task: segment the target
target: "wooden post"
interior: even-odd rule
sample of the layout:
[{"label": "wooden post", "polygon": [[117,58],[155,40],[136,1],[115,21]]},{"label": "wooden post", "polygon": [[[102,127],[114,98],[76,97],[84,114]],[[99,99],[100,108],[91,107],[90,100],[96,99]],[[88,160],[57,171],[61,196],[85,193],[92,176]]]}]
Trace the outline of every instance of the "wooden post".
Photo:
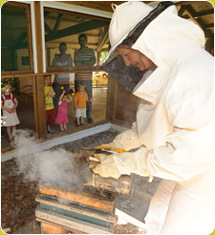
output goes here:
[{"label": "wooden post", "polygon": [[[44,76],[37,76],[33,78],[34,88],[34,103],[35,123],[37,136],[38,138],[42,138],[46,137],[46,131],[45,110],[44,89]],[[34,2],[35,14],[35,21],[36,43],[37,63],[37,67],[38,73],[43,73],[43,58],[42,37],[42,31],[41,27],[43,22],[41,22],[41,12],[40,10],[41,4],[38,0]]]},{"label": "wooden post", "polygon": [[34,76],[33,78],[34,90],[33,94],[35,95],[33,96],[34,102],[34,107],[35,123],[37,136],[38,138],[42,138],[46,137],[46,120],[45,111],[44,92],[44,76],[40,76],[42,75],[38,76]]},{"label": "wooden post", "polygon": [[99,65],[100,61],[101,51],[97,51],[97,60],[96,65]]}]

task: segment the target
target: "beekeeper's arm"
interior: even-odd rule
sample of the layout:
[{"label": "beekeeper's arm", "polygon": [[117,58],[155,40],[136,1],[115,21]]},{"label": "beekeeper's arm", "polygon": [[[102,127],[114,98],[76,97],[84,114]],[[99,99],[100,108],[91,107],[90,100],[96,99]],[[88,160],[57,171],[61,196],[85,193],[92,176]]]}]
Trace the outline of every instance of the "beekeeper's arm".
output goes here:
[{"label": "beekeeper's arm", "polygon": [[[211,105],[213,99],[211,94],[213,94],[211,85],[203,84],[209,88],[203,90],[210,95],[201,93],[193,88],[189,94],[184,87],[186,97],[183,93],[183,89],[179,94],[175,94],[176,100],[167,97],[167,103],[166,104],[168,108],[167,112],[169,117],[170,122],[174,128],[174,132],[166,136],[165,145],[159,147],[155,149],[149,150],[144,147],[140,147],[136,152],[128,152],[117,154],[113,154],[103,160],[102,163],[92,170],[103,177],[110,177],[117,178],[124,174],[129,175],[133,173],[144,176],[155,176],[166,179],[178,181],[186,181],[203,172],[213,164],[213,128],[211,123],[213,119],[213,109]],[[179,95],[184,96],[184,100],[179,99]],[[203,97],[207,97],[207,102],[205,102]],[[192,128],[185,128],[185,126],[189,126]]]},{"label": "beekeeper's arm", "polygon": [[150,151],[147,148],[143,147],[134,152],[128,152],[116,154],[113,154],[108,157],[99,165],[93,169],[94,173],[101,175],[103,177],[109,177],[118,178],[122,175],[129,175],[133,173],[144,176],[148,176],[151,178],[155,176],[166,179],[181,181],[185,181],[211,166],[212,162],[212,154],[213,138],[208,138],[210,135],[211,127],[209,126],[197,131],[181,130],[179,129],[167,137],[165,145]]}]

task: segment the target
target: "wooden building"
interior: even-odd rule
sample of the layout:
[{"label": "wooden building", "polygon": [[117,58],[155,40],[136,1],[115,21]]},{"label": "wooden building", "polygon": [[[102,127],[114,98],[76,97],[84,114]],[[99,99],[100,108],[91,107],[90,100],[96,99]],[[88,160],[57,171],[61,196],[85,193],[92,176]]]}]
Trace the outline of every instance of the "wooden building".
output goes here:
[{"label": "wooden building", "polygon": [[[80,71],[91,71],[102,75],[101,66],[102,60],[110,48],[108,33],[109,24],[112,14],[111,3],[120,4],[123,2],[101,1],[18,1],[9,1],[4,3],[1,9],[1,79],[2,85],[8,81],[14,84],[15,91],[19,98],[19,112],[23,114],[20,128],[28,128],[33,125],[33,129],[37,135],[38,139],[53,138],[47,136],[45,118],[44,93],[44,75],[49,74],[53,76],[56,74],[67,73],[71,75],[71,85],[74,78],[74,74]],[[115,81],[109,77],[108,80],[107,95],[105,100],[106,106],[102,105],[105,116],[91,124],[78,128],[71,128],[65,133],[58,133],[53,136],[65,135],[104,123],[109,122],[129,127],[135,119],[135,115],[139,100],[135,97],[126,91]],[[177,4],[179,15],[196,23],[204,30],[207,40],[205,49],[211,52],[214,46],[214,9],[212,4],[207,1],[180,1],[175,3]],[[60,42],[66,42],[68,48],[67,53],[73,57],[74,50],[79,48],[78,37],[82,33],[86,33],[88,37],[88,46],[94,49],[96,54],[97,60],[96,66],[71,67],[55,68],[51,67],[52,61],[55,55],[59,53],[58,47]],[[145,3],[155,7],[159,2],[149,1]]]}]

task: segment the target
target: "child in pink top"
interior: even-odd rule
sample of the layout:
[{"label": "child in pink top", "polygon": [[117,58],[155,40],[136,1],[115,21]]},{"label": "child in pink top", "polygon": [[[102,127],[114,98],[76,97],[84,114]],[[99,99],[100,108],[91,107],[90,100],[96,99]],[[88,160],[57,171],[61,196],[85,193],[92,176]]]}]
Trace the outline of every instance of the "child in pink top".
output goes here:
[{"label": "child in pink top", "polygon": [[59,98],[58,102],[58,106],[57,115],[55,121],[55,123],[60,125],[60,131],[68,130],[67,129],[67,125],[65,125],[69,122],[68,117],[67,107],[67,103],[72,102],[72,100],[69,94],[66,94],[66,92],[64,89],[63,91]]}]

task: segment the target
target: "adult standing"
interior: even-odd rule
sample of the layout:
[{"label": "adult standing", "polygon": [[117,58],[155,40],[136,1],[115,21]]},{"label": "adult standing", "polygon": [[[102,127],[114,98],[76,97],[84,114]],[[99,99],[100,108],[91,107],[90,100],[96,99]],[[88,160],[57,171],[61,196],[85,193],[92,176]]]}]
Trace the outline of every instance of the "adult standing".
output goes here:
[{"label": "adult standing", "polygon": [[[54,101],[53,99],[54,103],[55,110],[57,110],[58,106],[58,102],[60,95],[64,89],[65,90],[67,94],[68,93],[70,85],[70,79],[69,74],[57,74],[59,75],[55,75],[55,78],[53,83],[53,87],[55,94]],[[60,55],[58,55],[54,58],[52,63],[52,67],[62,67],[71,66],[73,65],[73,61],[71,55],[67,55],[66,53],[67,49],[67,45],[65,42],[61,42],[59,45],[59,47]]]},{"label": "adult standing", "polygon": [[195,24],[178,16],[176,6],[170,2],[162,2],[154,9],[144,3],[134,1],[124,3],[116,7],[111,21],[109,34],[112,48],[102,68],[135,95],[141,99],[133,129],[124,132],[117,136],[112,143],[101,146],[101,148],[126,149],[126,153],[113,154],[102,158],[102,163],[92,170],[101,176],[118,178],[122,175],[129,175],[133,173],[143,176],[147,176],[151,180],[155,177],[163,178],[151,201],[145,221],[148,230],[147,234],[188,235],[192,234],[205,235],[211,233],[215,227],[215,213],[214,160],[213,143],[214,139],[213,116],[213,100],[214,66],[213,57],[203,49],[205,39],[203,31]]},{"label": "adult standing", "polygon": [[[86,34],[82,34],[78,36],[78,41],[80,45],[80,49],[76,50],[75,49],[74,58],[74,62],[76,66],[91,66],[95,64],[96,60],[95,54],[93,49],[87,47],[87,36]],[[75,76],[75,90],[77,93],[78,89],[78,83],[80,82],[84,82],[86,85],[85,89],[88,95],[89,100],[87,102],[87,109],[86,111],[87,121],[92,124],[93,120],[91,116],[92,112],[92,72],[82,72],[80,73],[76,73]]]}]

